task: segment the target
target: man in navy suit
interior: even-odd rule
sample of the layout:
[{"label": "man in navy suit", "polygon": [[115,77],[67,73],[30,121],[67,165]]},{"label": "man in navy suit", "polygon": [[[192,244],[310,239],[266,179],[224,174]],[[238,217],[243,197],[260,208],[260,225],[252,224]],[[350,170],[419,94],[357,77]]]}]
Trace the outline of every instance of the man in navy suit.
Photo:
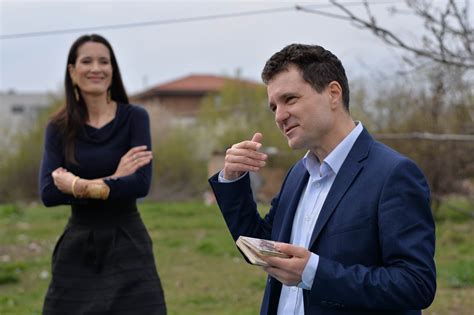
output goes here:
[{"label": "man in navy suit", "polygon": [[360,122],[355,122],[349,115],[349,89],[345,71],[339,59],[323,47],[310,45],[292,44],[273,55],[267,62],[262,73],[263,80],[267,86],[269,106],[274,113],[276,124],[287,139],[290,147],[307,151],[303,158],[290,169],[277,196],[272,200],[270,212],[263,218],[259,215],[252,194],[248,172],[254,172],[265,166],[267,155],[258,151],[262,144],[262,134],[256,132],[252,139],[235,144],[226,153],[224,169],[209,180],[234,241],[241,235],[278,241],[277,248],[292,258],[266,257],[269,267],[263,268],[269,274],[260,314],[322,314],[418,314],[433,301],[436,288],[436,275],[434,259],[435,229],[430,206],[429,188],[422,172],[412,161],[372,138]]}]

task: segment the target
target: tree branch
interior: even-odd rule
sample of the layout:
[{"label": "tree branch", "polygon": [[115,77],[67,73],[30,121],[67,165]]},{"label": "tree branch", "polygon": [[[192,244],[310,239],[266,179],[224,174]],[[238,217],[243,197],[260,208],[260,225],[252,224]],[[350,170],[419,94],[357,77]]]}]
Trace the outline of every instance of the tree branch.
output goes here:
[{"label": "tree branch", "polygon": [[390,30],[379,25],[376,18],[371,10],[369,1],[365,0],[363,3],[367,17],[363,18],[355,14],[348,9],[348,5],[339,3],[337,0],[329,0],[331,4],[338,8],[344,13],[343,15],[320,11],[301,6],[296,6],[296,9],[304,12],[322,15],[329,17],[351,21],[356,27],[369,30],[377,37],[391,46],[396,47],[414,54],[419,57],[425,58],[433,61],[437,63],[467,69],[474,69],[474,29],[470,26],[469,15],[469,1],[467,0],[461,10],[455,0],[449,0],[443,10],[434,7],[432,1],[414,0],[406,0],[407,7],[411,9],[415,15],[424,20],[425,24],[425,29],[428,34],[423,35],[420,41],[413,43],[409,43]]}]

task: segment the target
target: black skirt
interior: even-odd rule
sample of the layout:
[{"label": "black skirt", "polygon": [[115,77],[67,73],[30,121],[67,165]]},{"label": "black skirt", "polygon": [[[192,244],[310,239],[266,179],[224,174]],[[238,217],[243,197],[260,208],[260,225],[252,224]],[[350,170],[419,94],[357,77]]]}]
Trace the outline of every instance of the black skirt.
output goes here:
[{"label": "black skirt", "polygon": [[102,219],[91,216],[82,216],[74,215],[75,210],[54,249],[52,260],[52,279],[47,292],[43,308],[43,314],[112,314],[123,315],[127,314],[156,315],[167,314],[162,286],[156,268],[152,248],[152,241],[135,207],[134,211],[129,212],[119,211],[110,216],[106,216]]}]

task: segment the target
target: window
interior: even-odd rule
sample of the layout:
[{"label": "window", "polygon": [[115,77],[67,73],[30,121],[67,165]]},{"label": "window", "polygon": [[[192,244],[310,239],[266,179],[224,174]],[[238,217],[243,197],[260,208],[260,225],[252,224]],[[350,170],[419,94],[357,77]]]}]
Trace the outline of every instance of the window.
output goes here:
[{"label": "window", "polygon": [[11,112],[14,114],[22,114],[24,111],[25,110],[23,105],[13,105],[11,108]]}]

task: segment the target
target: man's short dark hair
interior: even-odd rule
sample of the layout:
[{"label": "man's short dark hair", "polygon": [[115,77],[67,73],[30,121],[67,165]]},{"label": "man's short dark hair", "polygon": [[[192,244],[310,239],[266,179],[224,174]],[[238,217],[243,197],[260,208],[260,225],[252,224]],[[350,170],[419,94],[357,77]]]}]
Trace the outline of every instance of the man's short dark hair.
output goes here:
[{"label": "man's short dark hair", "polygon": [[285,47],[280,51],[274,54],[266,63],[261,75],[264,83],[267,84],[279,73],[287,70],[292,65],[296,66],[301,71],[303,79],[308,82],[319,94],[328,86],[330,82],[335,81],[339,83],[342,88],[342,97],[344,106],[349,112],[349,87],[344,68],[341,62],[334,54],[322,47],[317,45],[292,44]]}]

